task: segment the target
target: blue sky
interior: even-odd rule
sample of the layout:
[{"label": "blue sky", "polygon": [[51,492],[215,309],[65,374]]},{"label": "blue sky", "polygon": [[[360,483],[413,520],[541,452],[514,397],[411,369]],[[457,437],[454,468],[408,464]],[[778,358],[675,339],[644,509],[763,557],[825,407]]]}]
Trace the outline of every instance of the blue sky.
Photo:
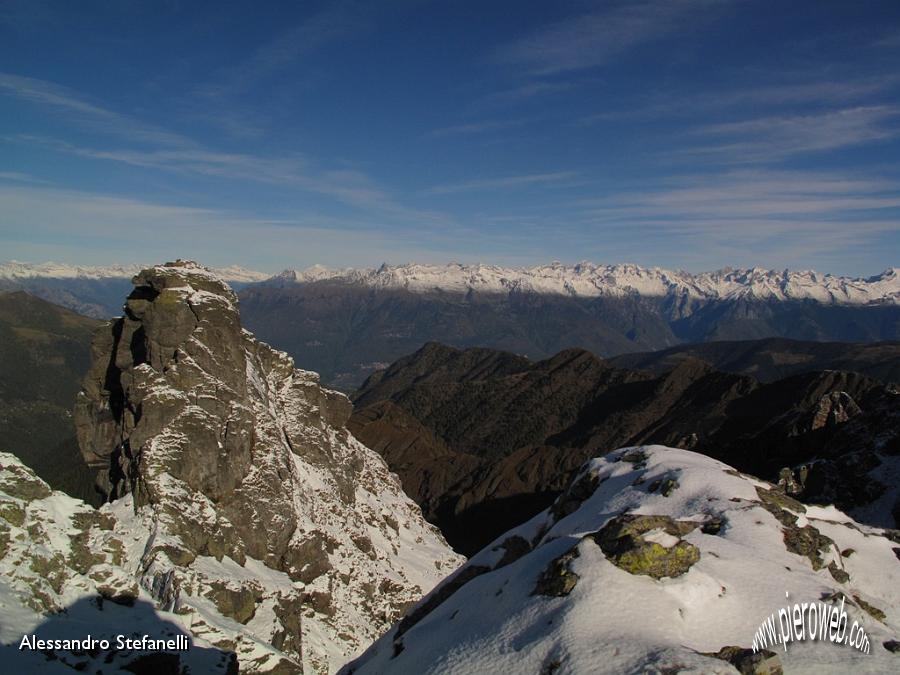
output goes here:
[{"label": "blue sky", "polygon": [[900,2],[649,0],[629,2],[430,2],[423,0],[368,2],[217,2],[0,0],[0,259],[101,264],[192,257],[211,265],[239,264],[267,271],[313,264],[371,266],[386,262],[492,262],[515,265],[560,261],[629,262],[695,271],[732,266],[791,267],[865,276],[900,264]]}]

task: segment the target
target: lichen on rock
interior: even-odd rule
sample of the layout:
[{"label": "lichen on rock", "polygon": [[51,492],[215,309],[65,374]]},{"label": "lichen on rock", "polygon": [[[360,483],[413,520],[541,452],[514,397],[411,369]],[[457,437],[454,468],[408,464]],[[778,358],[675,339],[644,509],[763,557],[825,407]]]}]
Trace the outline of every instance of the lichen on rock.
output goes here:
[{"label": "lichen on rock", "polygon": [[[612,519],[592,537],[612,563],[629,573],[637,575],[646,575],[658,579],[683,575],[701,558],[698,547],[680,538],[697,528],[698,523],[690,521],[677,521],[668,516],[626,514]],[[648,541],[644,536],[654,530],[660,530],[677,540],[669,547],[653,541]]]}]

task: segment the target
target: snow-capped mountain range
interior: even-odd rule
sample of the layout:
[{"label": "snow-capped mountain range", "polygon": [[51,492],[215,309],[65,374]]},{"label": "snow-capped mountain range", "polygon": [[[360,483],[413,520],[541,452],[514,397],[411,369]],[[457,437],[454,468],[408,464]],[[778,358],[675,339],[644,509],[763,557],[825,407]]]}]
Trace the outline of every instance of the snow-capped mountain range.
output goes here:
[{"label": "snow-capped mountain range", "polygon": [[[39,278],[62,279],[112,279],[133,277],[148,266],[139,264],[98,266],[84,266],[63,264],[51,262],[36,264],[12,260],[0,265],[0,278],[12,281]],[[222,268],[217,268],[213,270],[218,276],[226,281],[244,283],[251,283],[265,280],[272,275],[252,270],[235,265]]]},{"label": "snow-capped mountain range", "polygon": [[[812,271],[770,270],[758,267],[743,269],[725,269],[697,274],[629,264],[602,265],[586,262],[570,265],[554,262],[547,265],[513,268],[487,264],[427,264],[383,265],[378,268],[330,268],[317,264],[302,270],[288,269],[274,276],[235,265],[214,270],[223,280],[240,283],[252,283],[270,280],[280,283],[304,284],[329,280],[358,284],[381,289],[404,289],[414,292],[441,291],[463,293],[473,290],[484,293],[526,292],[577,297],[621,296],[631,294],[644,296],[702,300],[758,299],[793,300],[812,300],[825,304],[900,304],[900,268],[894,267],[869,278],[851,278]],[[36,264],[11,261],[0,265],[0,280],[17,281],[32,279],[113,279],[135,276],[144,265],[79,266],[51,263]]]},{"label": "snow-capped mountain range", "polygon": [[409,290],[415,292],[442,291],[464,293],[470,290],[486,293],[531,292],[540,294],[582,297],[618,296],[634,294],[650,297],[674,297],[700,300],[761,299],[792,300],[812,300],[827,304],[847,304],[900,303],[900,268],[892,268],[871,278],[850,278],[809,271],[776,271],[759,268],[722,270],[697,274],[627,264],[599,265],[587,262],[571,265],[555,262],[548,265],[519,268],[509,268],[486,264],[465,265],[454,263],[443,265],[410,264],[399,266],[384,265],[376,269],[330,269],[317,265],[301,271],[287,270],[276,278],[281,281],[307,283],[328,280],[341,280],[377,288]]}]

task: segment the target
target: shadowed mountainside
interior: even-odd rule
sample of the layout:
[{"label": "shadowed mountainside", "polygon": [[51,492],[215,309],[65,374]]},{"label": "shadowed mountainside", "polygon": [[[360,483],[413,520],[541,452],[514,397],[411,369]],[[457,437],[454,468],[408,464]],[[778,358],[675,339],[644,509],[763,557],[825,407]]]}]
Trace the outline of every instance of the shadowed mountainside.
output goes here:
[{"label": "shadowed mountainside", "polygon": [[434,340],[459,348],[487,347],[542,360],[566,348],[582,348],[604,357],[671,348],[684,343],[702,343],[723,340],[752,340],[779,336],[797,340],[869,342],[900,339],[900,305],[830,305],[808,300],[755,299],[744,298],[688,303],[684,298],[644,296],[636,293],[593,297],[546,294],[515,290],[508,293],[391,288],[330,279],[303,283],[272,281],[248,286],[240,292],[242,310],[249,328],[270,344],[291,354],[298,362],[321,373],[324,381],[348,391],[358,387],[368,375]]},{"label": "shadowed mountainside", "polygon": [[900,342],[855,343],[798,341],[781,338],[767,338],[760,340],[722,341],[683,345],[655,352],[625,354],[611,358],[610,362],[619,367],[646,370],[659,374],[671,370],[684,358],[701,359],[720,371],[749,375],[762,382],[770,382],[803,372],[831,369],[857,372],[886,383],[900,381]]},{"label": "shadowed mountainside", "polygon": [[[354,396],[356,408],[348,426],[363,442],[381,453],[429,518],[441,527],[451,544],[464,553],[474,553],[501,532],[549,505],[581,462],[623,446],[656,443],[698,451],[730,463],[744,471],[778,481],[780,469],[824,459],[795,478],[795,490],[810,498],[831,499],[846,508],[860,507],[882,496],[888,501],[894,498],[889,477],[883,484],[868,474],[880,463],[873,452],[897,453],[897,391],[859,373],[828,371],[805,373],[764,385],[750,376],[719,372],[698,359],[682,358],[672,370],[661,375],[618,367],[583,350],[567,350],[536,364],[512,355],[486,349],[460,350],[430,342],[421,350],[374,374]],[[885,519],[884,507],[873,519]]]},{"label": "shadowed mountainside", "polygon": [[89,367],[91,337],[99,322],[22,292],[0,293],[0,437],[1,449],[14,453],[54,488],[94,503],[99,499],[93,489],[93,472],[88,470],[78,449],[71,412],[82,377]]}]

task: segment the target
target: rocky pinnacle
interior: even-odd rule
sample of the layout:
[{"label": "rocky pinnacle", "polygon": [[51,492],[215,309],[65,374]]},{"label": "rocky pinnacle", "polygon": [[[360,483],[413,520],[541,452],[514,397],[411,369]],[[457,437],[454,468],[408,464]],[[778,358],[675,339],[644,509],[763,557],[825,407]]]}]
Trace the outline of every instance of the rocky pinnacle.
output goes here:
[{"label": "rocky pinnacle", "polygon": [[[77,400],[75,415],[79,446],[87,463],[98,470],[97,485],[109,501],[132,499],[135,513],[148,514],[156,530],[144,549],[140,565],[143,587],[157,589],[156,599],[176,608],[183,593],[209,597],[226,616],[249,626],[260,603],[269,603],[273,621],[259,638],[315,670],[330,670],[388,627],[406,607],[460,562],[402,489],[379,456],[354,439],[345,427],[352,405],[344,395],[321,388],[317,374],[296,369],[291,359],[242,330],[236,295],[223,281],[197,263],[178,261],[140,271],[124,307],[124,314],[99,330],[92,347],[92,365]],[[246,579],[220,581],[192,574],[209,560],[230,560],[244,568]],[[264,566],[286,576],[292,592],[271,592],[259,570]]]}]

